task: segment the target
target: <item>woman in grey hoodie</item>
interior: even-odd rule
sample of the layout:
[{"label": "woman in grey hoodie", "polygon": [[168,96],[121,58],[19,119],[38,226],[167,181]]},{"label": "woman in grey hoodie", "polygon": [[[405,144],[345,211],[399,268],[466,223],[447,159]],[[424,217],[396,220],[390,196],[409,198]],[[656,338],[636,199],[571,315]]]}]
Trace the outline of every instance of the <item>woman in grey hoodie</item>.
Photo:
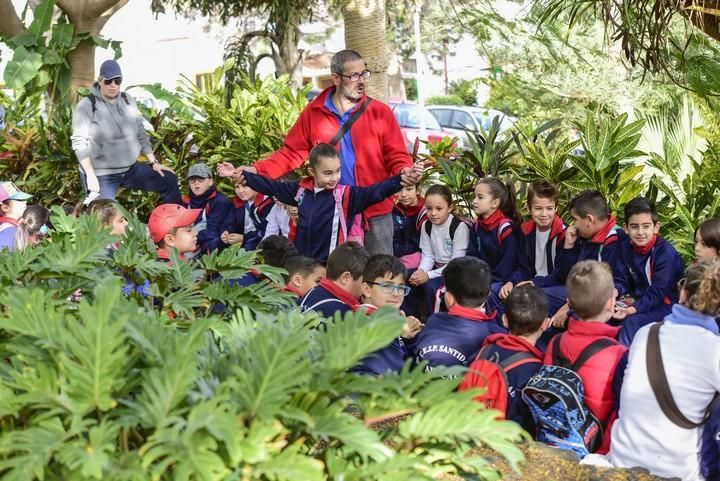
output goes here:
[{"label": "woman in grey hoodie", "polygon": [[[133,98],[121,91],[122,75],[120,67],[115,60],[107,60],[101,66],[98,81],[93,84],[90,95],[79,102],[73,114],[72,146],[80,163],[81,178],[86,189],[91,197],[114,199],[119,187],[157,192],[161,195],[162,203],[182,203],[176,174],[168,167],[162,165],[156,160],[147,134],[143,125],[143,119]],[[140,153],[149,160],[150,164],[137,162]]]}]

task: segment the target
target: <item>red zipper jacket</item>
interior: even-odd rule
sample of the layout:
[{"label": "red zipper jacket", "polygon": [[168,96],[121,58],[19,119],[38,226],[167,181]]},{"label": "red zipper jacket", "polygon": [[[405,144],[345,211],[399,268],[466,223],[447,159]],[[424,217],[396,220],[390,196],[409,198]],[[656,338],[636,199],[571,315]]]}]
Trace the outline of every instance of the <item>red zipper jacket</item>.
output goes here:
[{"label": "red zipper jacket", "polygon": [[[380,101],[373,101],[368,106],[365,112],[359,117],[350,130],[355,156],[355,178],[357,186],[368,186],[399,174],[403,168],[412,166],[399,126],[390,108]],[[311,103],[306,106],[285,138],[284,146],[265,159],[258,161],[254,165],[260,175],[274,179],[301,166],[309,156],[310,149],[318,143],[328,143],[340,128],[337,117],[324,106],[325,98],[334,92],[335,87],[331,86],[319,94]],[[390,213],[393,207],[393,199],[389,199],[370,207],[364,212],[366,219]],[[365,102],[366,98],[364,95],[360,102]]]}]

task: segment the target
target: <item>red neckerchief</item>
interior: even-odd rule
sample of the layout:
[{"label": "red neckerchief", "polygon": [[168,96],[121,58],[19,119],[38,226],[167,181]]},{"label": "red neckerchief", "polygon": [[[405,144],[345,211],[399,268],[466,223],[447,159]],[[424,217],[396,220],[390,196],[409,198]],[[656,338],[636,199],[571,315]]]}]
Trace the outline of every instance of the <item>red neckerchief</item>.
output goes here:
[{"label": "red neckerchief", "polygon": [[487,321],[494,320],[495,316],[486,314],[484,311],[479,310],[475,308],[465,307],[456,304],[449,308],[448,313],[453,316],[461,317],[467,319],[477,321]]},{"label": "red neckerchief", "polygon": [[293,241],[296,235],[297,229],[297,225],[293,220],[292,218],[289,218],[288,223],[289,228],[288,233],[288,240]]},{"label": "red neckerchief", "polygon": [[525,339],[515,335],[500,333],[489,335],[485,340],[484,345],[493,344],[505,349],[522,352],[527,352],[532,354],[540,360],[543,360],[544,354],[533,345]]},{"label": "red neckerchief", "polygon": [[608,234],[616,224],[616,221],[614,215],[611,215],[608,219],[606,223],[589,241],[593,243],[604,244],[608,236]]},{"label": "red neckerchief", "polygon": [[301,179],[298,185],[303,188],[307,189],[308,190],[314,190],[315,186],[314,178],[312,177],[306,177],[302,179]]},{"label": "red neckerchief", "polygon": [[9,223],[12,225],[17,227],[18,225],[18,219],[8,218],[10,217],[0,217],[0,224],[3,223]]},{"label": "red neckerchief", "polygon": [[245,202],[236,195],[231,200],[232,203],[235,208],[244,208],[245,204]]},{"label": "red neckerchief", "polygon": [[[549,240],[555,239],[559,235],[564,231],[565,227],[564,223],[560,217],[556,214],[553,219],[550,228]],[[528,235],[535,231],[537,227],[536,223],[531,219],[521,224],[521,228],[524,234]]]},{"label": "red neckerchief", "polygon": [[643,256],[650,252],[656,243],[657,239],[657,235],[655,234],[654,233],[653,237],[650,242],[643,246],[638,246],[631,242],[634,251],[639,254]]},{"label": "red neckerchief", "polygon": [[378,309],[377,306],[371,305],[373,304],[368,304],[364,303],[359,305],[358,308],[362,308],[369,315],[373,313]]},{"label": "red neckerchief", "polygon": [[349,306],[352,311],[356,311],[359,305],[359,301],[349,293],[335,284],[331,281],[327,279],[322,279],[318,285],[326,289],[329,293],[342,302]]},{"label": "red neckerchief", "polygon": [[424,207],[424,199],[420,198],[416,205],[407,206],[397,203],[396,204],[396,208],[403,214],[407,217],[411,217],[417,215]]},{"label": "red neckerchief", "polygon": [[288,283],[284,288],[283,291],[292,293],[298,296],[298,297],[302,297],[303,295],[298,289]]},{"label": "red neckerchief", "polygon": [[476,224],[484,230],[488,232],[498,227],[506,218],[502,211],[498,209],[486,219],[479,218]]},{"label": "red neckerchief", "polygon": [[[166,249],[162,248],[157,248],[156,252],[158,259],[170,262],[170,254]],[[179,259],[183,261],[187,261],[184,255],[180,253],[179,258]]]}]

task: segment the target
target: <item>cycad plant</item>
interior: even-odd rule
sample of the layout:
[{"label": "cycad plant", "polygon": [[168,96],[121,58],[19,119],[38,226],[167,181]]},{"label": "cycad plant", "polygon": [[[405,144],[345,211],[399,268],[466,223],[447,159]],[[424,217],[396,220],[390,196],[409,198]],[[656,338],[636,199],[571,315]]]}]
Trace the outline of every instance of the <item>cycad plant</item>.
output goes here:
[{"label": "cycad plant", "polygon": [[[135,228],[124,246],[109,258],[104,247],[112,239],[91,217],[77,221],[57,213],[52,220],[57,230],[50,243],[22,253],[0,252],[0,426],[0,477],[10,480],[309,480],[436,480],[453,474],[465,479],[498,479],[498,472],[472,450],[481,443],[492,447],[516,466],[522,457],[515,443],[524,437],[516,424],[495,419],[496,413],[471,401],[476,392],[456,392],[459,369],[438,369],[429,374],[408,366],[399,374],[373,378],[349,373],[348,368],[398,335],[404,320],[389,308],[369,316],[359,313],[328,321],[326,330],[315,330],[316,316],[297,312],[278,289],[267,284],[243,289],[229,287],[223,280],[254,268],[265,272],[272,280],[277,273],[255,263],[254,255],[231,250],[193,266],[174,258],[171,265],[152,260],[146,233]],[[127,289],[142,280],[148,282],[144,289]]]}]

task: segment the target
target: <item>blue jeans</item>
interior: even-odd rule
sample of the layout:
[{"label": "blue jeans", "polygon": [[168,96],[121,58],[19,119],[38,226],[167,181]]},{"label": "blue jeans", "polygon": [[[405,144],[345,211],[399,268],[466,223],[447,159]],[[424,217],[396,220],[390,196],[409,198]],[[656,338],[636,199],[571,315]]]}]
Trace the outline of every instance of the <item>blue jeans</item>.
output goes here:
[{"label": "blue jeans", "polygon": [[[178,204],[182,204],[182,200],[178,185],[177,176],[171,172],[165,171],[163,177],[153,170],[151,165],[144,163],[136,162],[126,173],[102,175],[98,176],[98,181],[100,189],[99,198],[114,199],[119,188],[122,187],[126,189],[156,192],[160,194],[162,203]],[[80,174],[83,187],[87,191],[86,177],[81,168]]]}]

